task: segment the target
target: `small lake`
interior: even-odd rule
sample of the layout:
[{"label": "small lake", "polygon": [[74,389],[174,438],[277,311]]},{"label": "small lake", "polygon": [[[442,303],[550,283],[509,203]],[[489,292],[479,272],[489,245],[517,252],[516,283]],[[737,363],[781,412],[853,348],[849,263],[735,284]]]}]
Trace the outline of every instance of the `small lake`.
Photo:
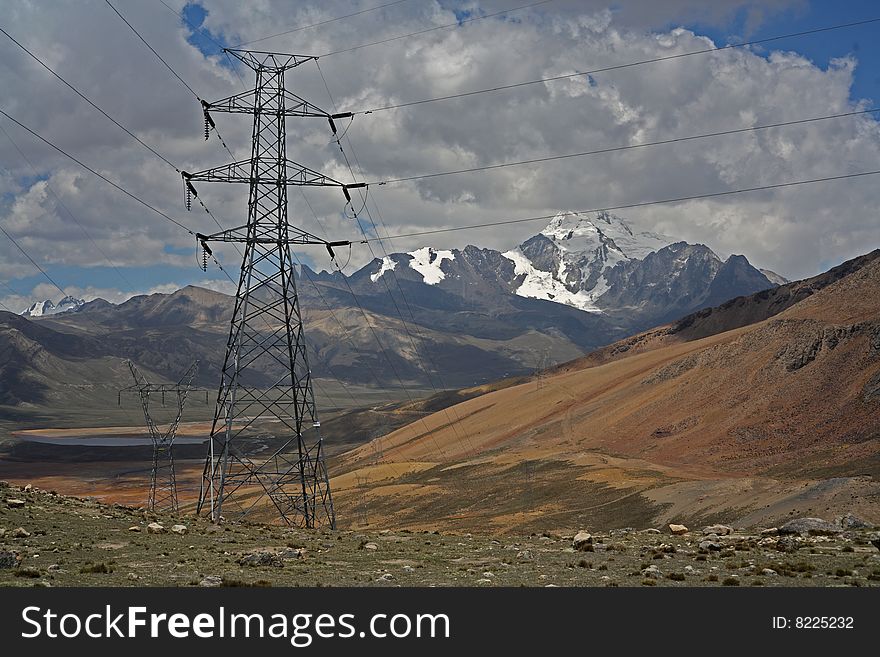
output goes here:
[{"label": "small lake", "polygon": [[[91,435],[60,437],[51,437],[28,435],[18,435],[17,438],[22,441],[49,444],[71,446],[83,446],[104,447],[108,446],[119,447],[147,445],[151,446],[152,442],[148,435],[136,436],[129,434],[119,435]],[[184,436],[177,436],[174,441],[174,445],[193,444],[200,444],[206,441],[208,437]]]}]

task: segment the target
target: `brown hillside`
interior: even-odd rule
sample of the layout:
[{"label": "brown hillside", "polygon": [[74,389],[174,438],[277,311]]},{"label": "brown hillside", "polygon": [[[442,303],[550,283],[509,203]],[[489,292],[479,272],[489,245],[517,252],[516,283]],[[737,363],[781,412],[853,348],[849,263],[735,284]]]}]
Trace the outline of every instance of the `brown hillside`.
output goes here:
[{"label": "brown hillside", "polygon": [[[796,491],[836,476],[814,498],[831,510],[864,506],[865,514],[880,515],[874,477],[880,472],[880,261],[876,257],[762,322],[691,341],[670,344],[591,367],[567,371],[479,397],[430,416],[347,454],[339,471],[374,472],[377,480],[398,477],[410,483],[371,489],[377,505],[409,524],[430,522],[433,507],[446,508],[450,517],[492,523],[502,529],[540,521],[550,527],[555,513],[560,523],[596,516],[583,506],[584,495],[602,499],[610,486],[643,505],[633,517],[657,518],[672,512],[708,517],[723,510],[744,518],[767,506],[766,515],[801,507]],[[492,486],[492,475],[501,473],[509,490],[504,519],[480,501],[501,493]],[[435,497],[451,496],[449,504],[419,505],[419,484],[430,481]],[[627,517],[617,498],[609,498],[606,506]],[[557,491],[535,504],[534,490]],[[534,463],[524,474],[521,464]]]}]

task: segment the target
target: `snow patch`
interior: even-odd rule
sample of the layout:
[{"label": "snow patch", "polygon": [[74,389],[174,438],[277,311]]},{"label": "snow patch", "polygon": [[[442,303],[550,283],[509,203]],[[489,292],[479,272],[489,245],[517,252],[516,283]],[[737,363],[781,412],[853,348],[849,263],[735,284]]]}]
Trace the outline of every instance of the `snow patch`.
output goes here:
[{"label": "snow patch", "polygon": [[70,296],[66,296],[56,305],[50,300],[46,300],[42,302],[37,302],[31,305],[28,309],[21,313],[21,315],[31,317],[39,317],[59,314],[65,312],[78,310],[86,301]]},{"label": "snow patch", "polygon": [[571,306],[587,312],[596,313],[603,312],[595,305],[593,295],[585,291],[571,292],[549,272],[543,271],[534,267],[529,260],[519,249],[515,249],[502,254],[513,262],[516,276],[525,275],[524,279],[516,291],[517,296],[546,300]]},{"label": "snow patch", "polygon": [[441,270],[442,261],[447,260],[454,261],[455,257],[454,252],[450,250],[436,250],[429,247],[425,247],[407,254],[412,258],[409,263],[409,267],[421,274],[425,284],[432,285],[436,285],[445,278],[445,273]]},{"label": "snow patch", "polygon": [[393,271],[398,263],[389,256],[385,256],[382,260],[378,271],[370,276],[371,281],[375,283],[380,278],[388,271]]}]

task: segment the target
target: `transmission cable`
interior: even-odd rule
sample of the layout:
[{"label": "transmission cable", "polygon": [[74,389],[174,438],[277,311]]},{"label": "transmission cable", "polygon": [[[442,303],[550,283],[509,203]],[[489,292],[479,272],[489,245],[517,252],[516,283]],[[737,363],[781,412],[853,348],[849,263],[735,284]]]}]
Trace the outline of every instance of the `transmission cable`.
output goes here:
[{"label": "transmission cable", "polygon": [[388,38],[326,53],[318,56],[320,57],[326,57],[338,54],[350,52],[373,46],[387,43],[439,30],[457,27],[476,21],[546,4],[555,0],[542,0],[528,4],[510,8],[492,13],[473,17],[454,22]]},{"label": "transmission cable", "polygon": [[[584,214],[613,211],[711,198],[791,187],[846,179],[880,175],[880,170],[867,171],[766,185],[702,194],[691,195],[664,199],[572,211],[573,214]],[[386,239],[398,239],[485,228],[553,219],[558,213],[546,215],[517,219],[504,220],[492,222],[414,232],[390,236]],[[365,240],[370,242],[382,240],[378,237]]]},{"label": "transmission cable", "polygon": [[760,131],[774,128],[805,124],[842,118],[877,113],[880,108],[876,108],[767,124],[713,132],[649,142],[557,155],[469,168],[424,174],[369,182],[368,185],[387,185],[410,181],[485,171],[538,163],[609,153],[684,142],[708,138]]},{"label": "transmission cable", "polygon": [[144,38],[138,31],[115,7],[109,0],[104,1],[144,44],[187,89],[199,100],[202,100],[195,91],[190,86],[168,63]]},{"label": "transmission cable", "polygon": [[26,53],[41,66],[75,93],[82,99],[147,149],[170,166],[178,170],[167,158],[143,141],[127,128],[120,123],[106,112],[54,70],[46,64],[31,51],[13,37],[4,29],[0,26],[0,31],[16,45]]},{"label": "transmission cable", "polygon": [[65,291],[34,259],[21,245],[1,224],[0,226],[0,230],[17,248],[31,263],[49,282],[61,292],[63,296],[68,296]]},{"label": "transmission cable", "polygon": [[[435,394],[440,394],[426,366],[407,323],[392,292],[383,275],[381,279],[399,317],[412,346],[420,367],[425,374],[428,382]],[[399,280],[392,270],[392,277],[404,302],[408,309],[413,323],[417,324],[413,313]],[[332,105],[335,109],[336,104],[318,60],[314,60]],[[379,232],[368,206],[367,202],[369,197],[368,193],[363,195],[364,207],[374,231],[378,237]],[[353,179],[357,178],[341,143],[341,138],[337,138],[337,144]],[[440,382],[442,387],[446,387],[442,380],[439,369],[423,345],[423,350],[428,358],[432,363],[434,374]],[[457,440],[461,445],[461,437],[455,423],[450,416],[448,407],[443,411],[449,421]],[[364,171],[360,166],[350,138],[347,139],[353,156],[362,176]],[[360,220],[356,215],[356,222],[364,237],[367,237]],[[379,239],[379,244],[385,257],[389,257],[383,242]],[[464,435],[472,452],[475,451],[469,437]],[[419,329],[416,327],[422,346],[425,340]],[[371,246],[366,242],[372,256],[376,258]],[[378,206],[374,198],[374,204],[378,212]]]},{"label": "transmission cable", "polygon": [[278,37],[331,23],[388,7],[401,4],[410,0],[393,0],[395,1],[364,9],[356,12],[310,24],[291,29],[260,38],[240,43],[233,48],[237,49],[252,44]]},{"label": "transmission cable", "polygon": [[[47,179],[45,181],[46,187],[60,206],[67,214],[79,227],[83,234],[95,249],[103,258],[124,283],[131,287],[131,283],[122,273],[118,267],[101,248],[95,241],[85,227],[64,202]],[[27,164],[35,177],[37,177],[38,173],[35,166],[9,134],[4,127],[0,124],[0,130]]]},{"label": "transmission cable", "polygon": [[[105,0],[106,3],[144,44],[161,62],[184,87],[202,104],[203,100],[194,90],[170,65],[159,53],[117,9],[113,5],[109,0]],[[228,147],[217,129],[213,126],[219,140],[228,153],[234,158],[231,151]],[[207,138],[207,127],[206,129],[206,140]]]},{"label": "transmission cable", "polygon": [[4,110],[0,108],[0,113],[7,118],[53,149],[79,165],[88,171],[147,208],[185,231],[194,237],[196,233],[185,225],[179,221],[145,201],[133,193],[116,183],[75,157],[54,144],[21,122],[10,115]]},{"label": "transmission cable", "polygon": [[759,39],[737,44],[730,44],[720,47],[715,47],[641,60],[623,64],[613,65],[581,72],[553,76],[488,88],[377,107],[365,110],[352,111],[352,114],[369,114],[377,112],[414,106],[430,103],[468,97],[481,94],[507,90],[554,81],[593,75],[599,73],[629,68],[654,63],[710,53],[762,44],[785,39],[822,33],[880,22],[880,17],[863,20]]}]

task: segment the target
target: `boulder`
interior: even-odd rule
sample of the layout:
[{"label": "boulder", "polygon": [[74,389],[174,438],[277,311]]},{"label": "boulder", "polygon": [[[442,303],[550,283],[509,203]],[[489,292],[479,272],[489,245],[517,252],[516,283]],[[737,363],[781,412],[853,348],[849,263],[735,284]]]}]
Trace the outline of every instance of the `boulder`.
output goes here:
[{"label": "boulder", "polygon": [[305,548],[288,548],[283,551],[278,555],[281,559],[286,560],[292,560],[301,559],[305,558],[306,554]]},{"label": "boulder", "polygon": [[184,525],[177,524],[172,526],[170,531],[174,534],[183,535],[187,533],[187,527]]},{"label": "boulder", "polygon": [[722,550],[722,545],[714,541],[709,540],[705,540],[699,543],[699,549],[706,551],[718,551]]},{"label": "boulder", "polygon": [[876,538],[871,540],[871,544],[880,551],[880,538]]},{"label": "boulder", "polygon": [[801,545],[799,540],[792,536],[781,536],[776,542],[775,546],[778,551],[785,552],[794,552],[798,550]]},{"label": "boulder", "polygon": [[592,535],[589,532],[581,530],[575,535],[572,541],[572,546],[577,550],[585,551],[587,545],[592,545],[593,541]]},{"label": "boulder", "polygon": [[378,550],[378,546],[376,543],[372,542],[368,542],[363,544],[362,549],[370,551],[376,551]]},{"label": "boulder", "polygon": [[26,501],[21,499],[13,498],[8,498],[6,501],[8,508],[21,508],[26,505]]},{"label": "boulder", "polygon": [[218,576],[214,575],[208,575],[203,578],[199,583],[199,587],[220,587],[222,584],[222,578]]},{"label": "boulder", "polygon": [[22,527],[18,527],[12,531],[11,537],[16,538],[27,538],[32,534]]},{"label": "boulder", "polygon": [[718,536],[725,536],[731,534],[734,530],[730,527],[725,525],[717,524],[716,525],[708,526],[703,529],[703,534],[705,535],[714,534]]},{"label": "boulder", "polygon": [[659,568],[655,565],[651,565],[642,570],[642,575],[646,577],[652,578],[656,578],[660,576],[661,572]]},{"label": "boulder", "polygon": [[147,529],[148,533],[153,534],[160,534],[165,533],[166,529],[163,525],[157,522],[152,522],[147,525]]},{"label": "boulder", "polygon": [[0,569],[13,569],[18,567],[19,561],[18,555],[12,552],[8,551],[0,551]]},{"label": "boulder", "polygon": [[872,527],[872,525],[852,514],[845,514],[845,515],[836,519],[835,522],[842,528],[846,530],[861,529],[867,529]]},{"label": "boulder", "polygon": [[239,559],[238,563],[242,566],[259,567],[266,566],[283,567],[283,560],[277,555],[268,551],[263,550],[250,553]]},{"label": "boulder", "polygon": [[798,518],[787,522],[778,528],[779,534],[784,535],[791,535],[795,534],[802,535],[808,534],[813,535],[833,535],[841,533],[842,529],[839,525],[817,518]]},{"label": "boulder", "polygon": [[671,533],[675,535],[682,535],[688,533],[689,529],[685,526],[680,524],[670,524],[668,527]]}]

